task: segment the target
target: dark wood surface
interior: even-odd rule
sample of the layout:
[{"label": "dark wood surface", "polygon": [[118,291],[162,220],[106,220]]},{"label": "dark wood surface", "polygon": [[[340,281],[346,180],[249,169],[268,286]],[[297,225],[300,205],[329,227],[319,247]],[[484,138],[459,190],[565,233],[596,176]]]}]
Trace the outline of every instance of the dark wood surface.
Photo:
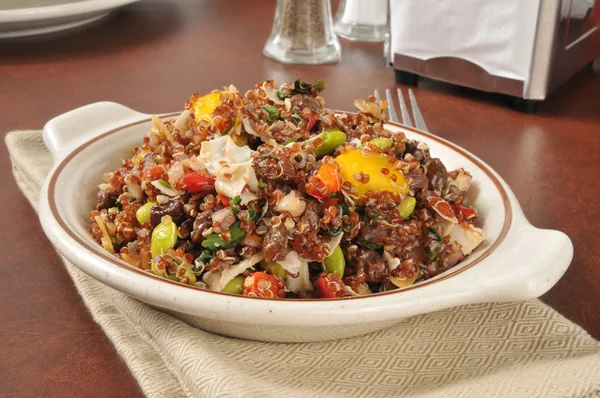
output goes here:
[{"label": "dark wood surface", "polygon": [[[328,88],[324,94],[328,107],[352,110],[352,99],[369,95],[374,88],[394,88],[393,71],[384,68],[381,44],[356,44],[342,41],[343,57],[340,64],[320,67],[284,66],[262,56],[262,47],[270,30],[275,1],[144,0],[91,27],[47,37],[0,43],[0,132],[18,129],[40,129],[48,119],[77,107],[100,100],[115,101],[144,112],[157,113],[179,110],[192,92],[202,93],[232,83],[243,92],[267,77],[281,82],[298,78],[305,80],[326,79]],[[414,92],[431,131],[468,149],[493,167],[512,187],[530,221],[538,227],[563,230],[575,244],[575,259],[563,279],[541,299],[599,339],[600,333],[600,256],[598,248],[600,229],[599,190],[600,162],[600,73],[590,67],[580,72],[542,104],[536,116],[513,112],[504,97],[422,80]],[[15,185],[6,148],[1,145],[2,220],[0,262],[0,390],[3,396],[120,397],[142,396],[141,390],[105,335],[87,311],[64,268],[39,226],[37,217]]]}]

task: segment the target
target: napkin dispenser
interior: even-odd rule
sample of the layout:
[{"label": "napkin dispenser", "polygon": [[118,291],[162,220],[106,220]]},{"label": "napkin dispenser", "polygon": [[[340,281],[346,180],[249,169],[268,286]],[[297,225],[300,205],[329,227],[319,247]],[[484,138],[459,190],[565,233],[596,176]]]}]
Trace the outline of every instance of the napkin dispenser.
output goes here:
[{"label": "napkin dispenser", "polygon": [[600,55],[600,0],[390,0],[390,22],[385,51],[387,65],[396,69],[396,82],[402,84],[415,84],[420,76],[486,91],[507,94],[515,97],[515,104],[526,111],[535,111],[536,102],[546,99],[547,95]]}]

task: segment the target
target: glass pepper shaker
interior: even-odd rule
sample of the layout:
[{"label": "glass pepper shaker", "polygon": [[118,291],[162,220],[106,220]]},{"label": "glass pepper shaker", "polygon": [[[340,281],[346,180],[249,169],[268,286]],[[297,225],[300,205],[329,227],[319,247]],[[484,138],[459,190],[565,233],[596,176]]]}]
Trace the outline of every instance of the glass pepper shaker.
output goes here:
[{"label": "glass pepper shaker", "polygon": [[334,33],[330,1],[326,0],[277,0],[276,8],[272,32],[265,45],[263,53],[268,57],[284,63],[295,64],[323,64],[339,62],[341,55],[340,43]]}]

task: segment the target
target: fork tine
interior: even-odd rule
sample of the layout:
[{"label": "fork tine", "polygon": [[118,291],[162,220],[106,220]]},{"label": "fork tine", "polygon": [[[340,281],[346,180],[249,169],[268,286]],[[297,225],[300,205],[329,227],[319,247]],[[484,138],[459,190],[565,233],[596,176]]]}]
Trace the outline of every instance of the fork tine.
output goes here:
[{"label": "fork tine", "polygon": [[375,89],[374,91],[374,95],[376,99],[376,101],[381,101],[381,97],[380,93],[378,89]]},{"label": "fork tine", "polygon": [[394,102],[393,98],[389,89],[386,89],[386,98],[388,102],[388,110],[389,120],[393,122],[398,122],[399,120],[396,113],[395,108]]},{"label": "fork tine", "polygon": [[419,108],[414,95],[411,89],[409,89],[409,96],[410,100],[416,127],[417,128],[423,131],[427,132],[429,131],[425,123],[422,115]]},{"label": "fork tine", "polygon": [[397,91],[398,96],[399,100],[402,119],[402,123],[407,126],[412,127],[413,125],[406,106],[402,92],[400,88],[398,88]]}]

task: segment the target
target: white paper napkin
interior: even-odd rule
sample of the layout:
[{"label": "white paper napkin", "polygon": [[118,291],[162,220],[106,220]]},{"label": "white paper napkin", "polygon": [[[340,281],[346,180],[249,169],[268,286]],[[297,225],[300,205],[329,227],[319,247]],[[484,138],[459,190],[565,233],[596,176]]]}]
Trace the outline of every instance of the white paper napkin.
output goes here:
[{"label": "white paper napkin", "polygon": [[391,52],[426,60],[438,57],[451,56],[467,60],[479,66],[492,75],[525,81],[529,79],[536,29],[537,16],[541,0],[391,0]]}]

